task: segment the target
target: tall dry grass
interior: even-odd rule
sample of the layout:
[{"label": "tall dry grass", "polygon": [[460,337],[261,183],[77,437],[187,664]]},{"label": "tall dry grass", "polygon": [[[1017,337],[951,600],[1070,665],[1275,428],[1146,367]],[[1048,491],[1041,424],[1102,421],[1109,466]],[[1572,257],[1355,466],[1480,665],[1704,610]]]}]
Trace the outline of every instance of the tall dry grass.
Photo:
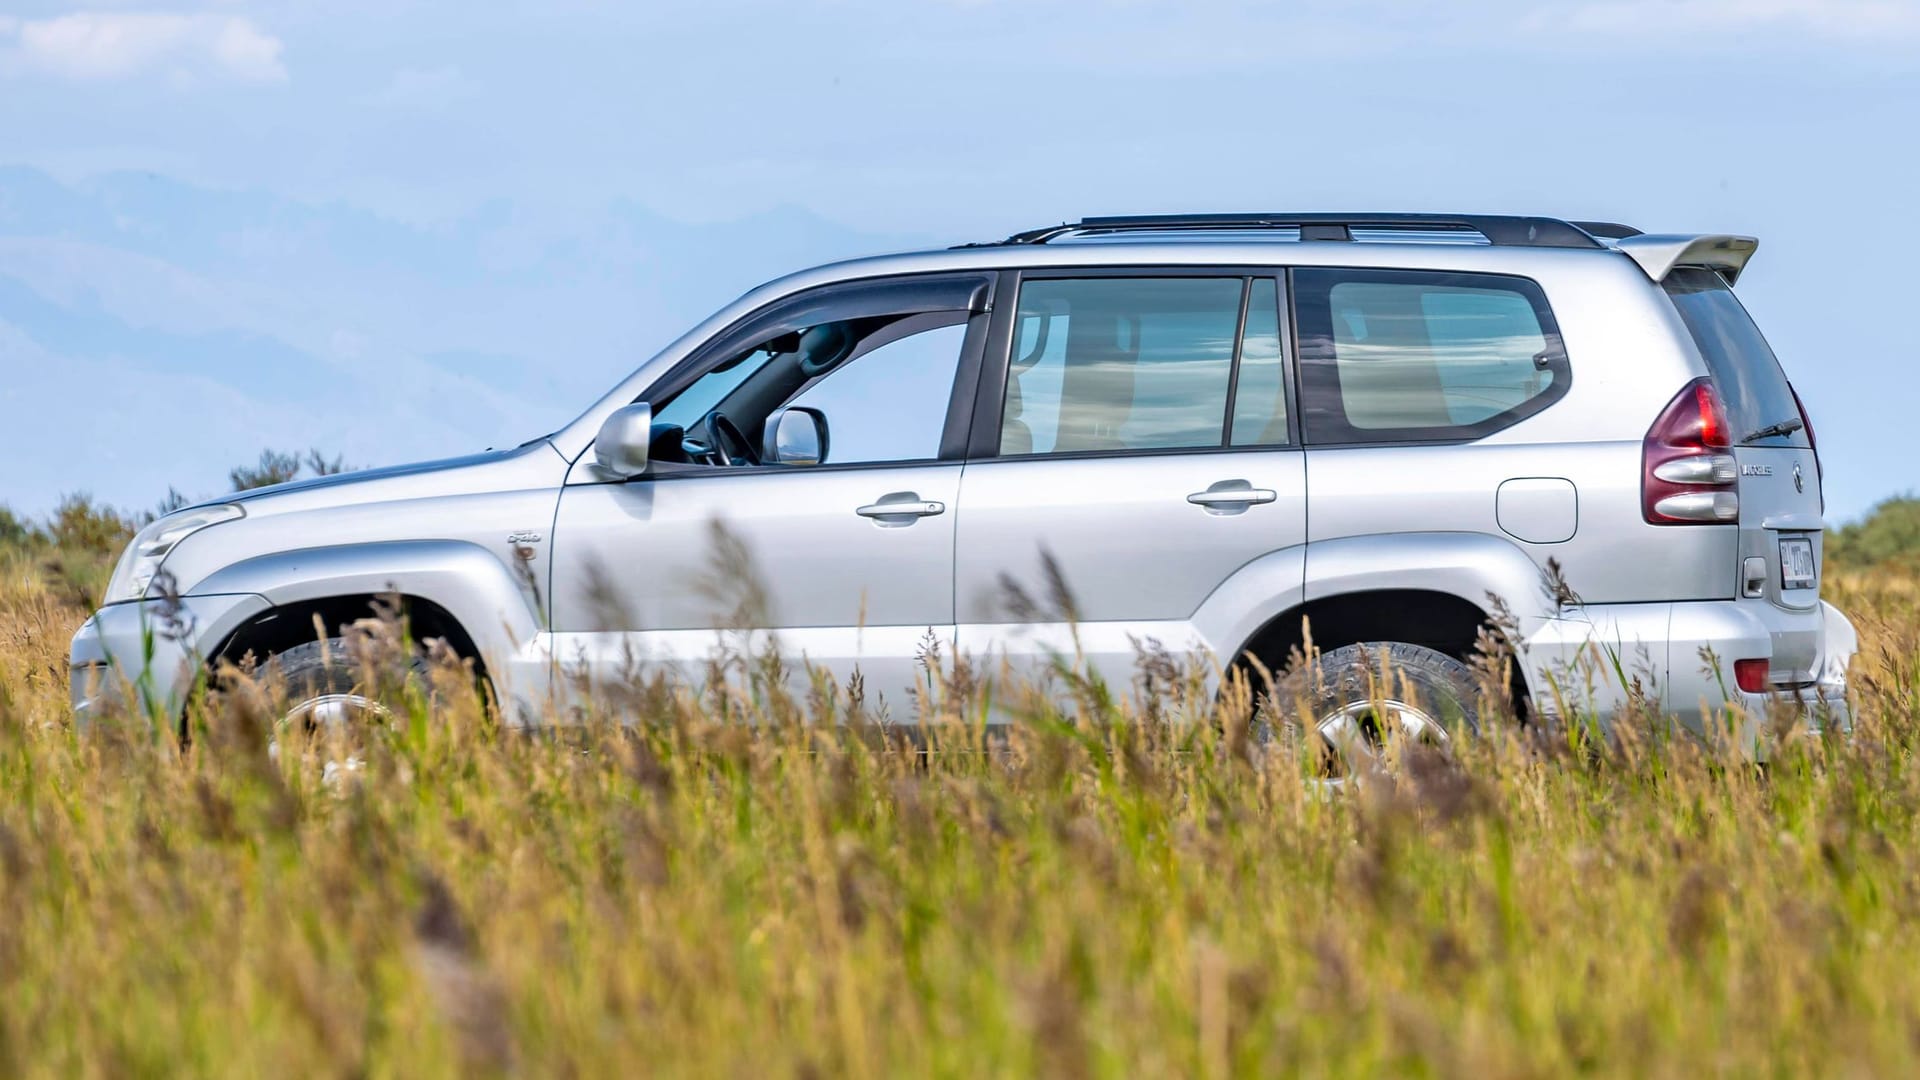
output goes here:
[{"label": "tall dry grass", "polygon": [[1692,743],[1635,737],[1581,750],[1498,723],[1449,761],[1414,755],[1396,774],[1330,794],[1306,760],[1249,746],[1244,701],[1218,702],[1162,660],[1150,709],[1082,694],[1064,710],[1032,697],[1004,741],[982,736],[974,679],[947,678],[922,745],[872,727],[842,725],[834,695],[747,664],[724,695],[642,686],[602,701],[593,722],[560,738],[501,732],[449,671],[396,697],[394,722],[342,737],[275,730],[270,689],[236,692],[199,713],[190,745],[134,722],[78,737],[67,722],[63,653],[83,609],[46,586],[44,561],[11,560],[0,579],[0,1075],[254,1074],[1197,1075],[1296,1073],[1453,1075],[1910,1073],[1920,1055],[1920,579],[1839,575],[1828,590],[1862,627],[1857,734],[1847,743],[1788,738],[1765,774]]}]

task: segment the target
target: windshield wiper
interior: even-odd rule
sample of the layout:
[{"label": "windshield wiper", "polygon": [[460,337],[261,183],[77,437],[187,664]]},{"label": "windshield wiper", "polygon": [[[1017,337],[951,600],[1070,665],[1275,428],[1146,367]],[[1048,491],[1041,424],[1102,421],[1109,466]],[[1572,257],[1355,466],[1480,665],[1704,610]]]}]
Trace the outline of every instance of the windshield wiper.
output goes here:
[{"label": "windshield wiper", "polygon": [[1746,435],[1741,441],[1742,445],[1748,444],[1763,438],[1790,435],[1802,429],[1805,425],[1801,418],[1795,417],[1763,427]]}]

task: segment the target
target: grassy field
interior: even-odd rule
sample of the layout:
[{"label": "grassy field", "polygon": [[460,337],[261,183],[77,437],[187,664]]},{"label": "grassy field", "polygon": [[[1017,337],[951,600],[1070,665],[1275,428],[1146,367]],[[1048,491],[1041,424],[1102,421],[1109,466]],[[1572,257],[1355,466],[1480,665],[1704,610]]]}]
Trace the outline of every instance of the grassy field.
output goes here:
[{"label": "grassy field", "polygon": [[926,756],[832,724],[831,705],[748,680],[725,699],[640,691],[605,710],[638,726],[593,726],[566,740],[506,735],[442,676],[435,705],[413,695],[396,724],[360,735],[363,770],[325,777],[340,749],[288,735],[269,756],[265,705],[245,692],[204,713],[190,747],[138,724],[77,738],[66,708],[65,650],[115,528],[77,525],[0,543],[0,1075],[191,1073],[235,1074],[1216,1075],[1905,1074],[1920,1054],[1920,573],[1836,571],[1827,591],[1860,625],[1856,737],[1844,745],[1786,735],[1765,775],[1694,745],[1634,734],[1586,751],[1503,724],[1447,762],[1412,761],[1394,778],[1330,796],[1291,755],[1249,753],[1243,708],[1216,705],[1176,677],[1149,707],[1033,709],[1004,747],[982,749],[965,678],[954,681]]}]

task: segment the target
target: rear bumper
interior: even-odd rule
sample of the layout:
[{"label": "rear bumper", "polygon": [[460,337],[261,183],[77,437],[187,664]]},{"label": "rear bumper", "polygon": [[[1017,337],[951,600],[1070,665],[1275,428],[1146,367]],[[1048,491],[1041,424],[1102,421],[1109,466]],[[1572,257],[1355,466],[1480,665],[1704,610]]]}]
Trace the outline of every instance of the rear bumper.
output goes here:
[{"label": "rear bumper", "polygon": [[[1535,707],[1545,712],[1589,716],[1605,722],[1637,699],[1679,720],[1687,728],[1702,735],[1727,733],[1730,720],[1746,750],[1764,755],[1762,733],[1798,723],[1813,731],[1851,730],[1845,671],[1857,647],[1857,637],[1847,617],[1825,602],[1805,611],[1787,611],[1764,602],[1732,600],[1657,604],[1586,605],[1549,620],[1529,635],[1525,656],[1526,673]],[[1742,658],[1768,658],[1774,662],[1772,693],[1746,693],[1737,688],[1731,664]]]},{"label": "rear bumper", "polygon": [[76,632],[70,648],[70,695],[76,725],[87,726],[110,714],[135,712],[151,717],[178,717],[198,672],[205,663],[205,650],[217,646],[245,621],[271,606],[264,597],[248,594],[183,597],[173,609],[164,601],[144,601],[112,605],[96,611]]},{"label": "rear bumper", "polygon": [[1750,756],[1764,761],[1772,744],[1780,736],[1797,729],[1808,735],[1817,736],[1827,733],[1844,736],[1852,732],[1852,718],[1845,680],[1813,683],[1807,686],[1769,694],[1739,694],[1739,710],[1724,714],[1739,718],[1739,725],[1731,732]]}]

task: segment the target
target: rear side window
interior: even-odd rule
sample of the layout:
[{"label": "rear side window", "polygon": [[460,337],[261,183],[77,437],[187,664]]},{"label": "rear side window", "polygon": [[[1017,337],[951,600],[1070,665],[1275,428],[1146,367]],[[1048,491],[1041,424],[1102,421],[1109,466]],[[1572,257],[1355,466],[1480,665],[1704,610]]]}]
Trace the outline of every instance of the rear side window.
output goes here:
[{"label": "rear side window", "polygon": [[1467,440],[1482,437],[1542,410],[1565,393],[1571,376],[1557,327],[1540,288],[1530,280],[1502,275],[1385,270],[1301,269],[1293,274],[1300,342],[1302,414],[1308,441],[1324,444]]},{"label": "rear side window", "polygon": [[1716,389],[1724,401],[1738,441],[1762,445],[1810,447],[1805,428],[1786,434],[1752,439],[1751,434],[1771,426],[1800,420],[1800,411],[1789,383],[1768,343],[1725,281],[1712,270],[1679,267],[1663,283],[1706,362]]},{"label": "rear side window", "polygon": [[1267,277],[1141,277],[1034,279],[1021,283],[1003,413],[999,453],[1006,455],[1136,451],[1225,446],[1230,442],[1242,445],[1287,443],[1286,388],[1280,337],[1277,281]]}]

